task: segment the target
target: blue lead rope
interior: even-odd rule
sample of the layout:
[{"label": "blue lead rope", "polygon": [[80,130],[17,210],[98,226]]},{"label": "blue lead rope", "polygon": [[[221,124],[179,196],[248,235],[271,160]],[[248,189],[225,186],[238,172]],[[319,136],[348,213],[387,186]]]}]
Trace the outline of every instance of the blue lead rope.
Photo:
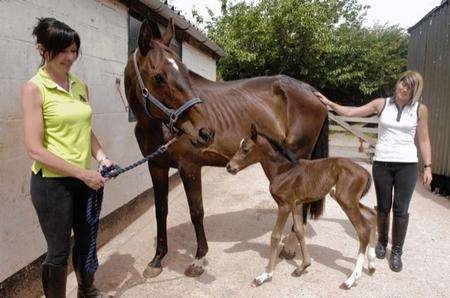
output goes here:
[{"label": "blue lead rope", "polygon": [[[90,193],[87,200],[86,211],[86,220],[90,227],[89,232],[88,254],[84,265],[84,269],[87,273],[91,274],[95,273],[98,268],[98,263],[96,243],[100,219],[100,215],[103,198],[103,187],[97,190],[91,189]],[[117,165],[113,165],[109,167],[100,167],[100,174],[104,177],[110,178],[115,177],[140,165],[147,161],[149,161],[167,151],[168,146],[178,138],[174,138],[170,141],[142,159],[124,168],[122,168]]]},{"label": "blue lead rope", "polygon": [[91,188],[90,194],[87,201],[86,212],[86,219],[89,226],[89,232],[88,253],[84,267],[85,271],[91,274],[95,273],[98,268],[98,262],[96,244],[97,235],[99,224],[100,215],[101,207],[103,199],[103,187],[96,191]]}]

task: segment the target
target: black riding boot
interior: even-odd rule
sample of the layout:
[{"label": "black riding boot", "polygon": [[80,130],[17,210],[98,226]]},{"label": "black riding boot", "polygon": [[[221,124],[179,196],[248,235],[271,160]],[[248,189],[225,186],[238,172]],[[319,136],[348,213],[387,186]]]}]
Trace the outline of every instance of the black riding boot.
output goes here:
[{"label": "black riding boot", "polygon": [[87,298],[102,297],[102,298],[109,297],[113,297],[109,295],[101,292],[94,286],[94,274],[90,274],[86,272],[84,268],[86,261],[86,256],[79,256],[73,255],[72,258],[74,271],[75,271],[78,284],[78,291],[77,298]]},{"label": "black riding boot", "polygon": [[392,235],[392,243],[391,254],[389,262],[390,267],[392,271],[399,272],[402,270],[402,259],[401,261],[402,250],[407,230],[409,218],[409,214],[399,217],[394,216],[393,220]]},{"label": "black riding boot", "polygon": [[386,254],[386,249],[388,241],[388,236],[390,220],[389,213],[383,213],[377,210],[377,223],[378,237],[378,241],[376,245],[375,252],[376,256],[380,259],[384,259]]},{"label": "black riding boot", "polygon": [[67,270],[67,266],[54,265],[46,263],[42,264],[42,281],[44,293],[45,297],[50,298],[62,298],[66,297],[66,290]]}]

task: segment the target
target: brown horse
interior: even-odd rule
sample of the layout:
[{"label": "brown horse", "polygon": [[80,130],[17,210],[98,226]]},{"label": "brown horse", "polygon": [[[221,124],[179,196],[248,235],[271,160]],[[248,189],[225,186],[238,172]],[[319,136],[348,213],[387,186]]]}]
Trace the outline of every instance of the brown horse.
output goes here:
[{"label": "brown horse", "polygon": [[[125,88],[128,102],[137,119],[135,134],[142,153],[146,156],[174,136],[161,122],[171,118],[162,109],[177,109],[193,98],[201,98],[202,103],[197,103],[179,116],[169,127],[174,127],[183,133],[176,143],[170,146],[167,153],[149,163],[149,168],[154,188],[157,226],[157,243],[156,254],[144,272],[145,277],[155,276],[161,272],[161,261],[167,252],[166,220],[168,211],[168,172],[170,167],[178,169],[185,189],[197,240],[197,250],[194,262],[186,269],[185,274],[189,276],[202,275],[204,259],[208,249],[203,223],[204,214],[202,199],[201,166],[215,166],[224,167],[239,147],[239,143],[248,130],[252,122],[256,122],[265,134],[282,143],[299,157],[306,158],[316,158],[328,156],[328,135],[327,110],[312,92],[316,89],[306,84],[285,76],[263,77],[227,82],[212,82],[190,72],[177,56],[168,46],[174,33],[174,27],[171,21],[161,40],[153,38],[149,24],[146,20],[141,26],[138,41],[139,48],[129,58],[125,71]],[[305,208],[313,218],[319,217],[323,209],[323,199]],[[165,107],[159,108],[151,103],[147,106],[144,88]]]},{"label": "brown horse", "polygon": [[259,285],[271,279],[275,265],[278,246],[285,223],[289,213],[292,213],[294,222],[294,230],[302,252],[302,264],[294,271],[294,275],[300,276],[311,263],[311,259],[305,243],[304,234],[304,229],[297,211],[297,204],[310,202],[322,197],[329,193],[338,203],[347,215],[357,232],[359,240],[359,252],[353,273],[344,283],[345,287],[350,288],[361,275],[362,267],[367,247],[370,241],[370,247],[367,255],[369,262],[369,271],[373,273],[375,269],[374,265],[375,255],[374,247],[376,240],[376,214],[374,210],[363,205],[359,201],[367,192],[371,185],[371,176],[366,170],[349,159],[341,158],[328,158],[313,160],[295,159],[289,150],[274,140],[257,132],[256,127],[252,125],[251,134],[242,140],[239,149],[227,165],[227,169],[230,173],[235,174],[250,165],[259,162],[270,182],[270,192],[278,207],[278,217],[271,238],[270,257],[268,266],[266,271],[254,279],[254,285]]}]

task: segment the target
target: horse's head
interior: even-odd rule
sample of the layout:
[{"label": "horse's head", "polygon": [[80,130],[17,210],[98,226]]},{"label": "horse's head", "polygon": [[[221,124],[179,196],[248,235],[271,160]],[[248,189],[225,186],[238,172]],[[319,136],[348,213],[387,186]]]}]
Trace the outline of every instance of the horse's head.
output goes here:
[{"label": "horse's head", "polygon": [[[141,25],[138,41],[138,49],[129,60],[125,73],[126,79],[129,83],[125,88],[135,88],[136,93],[142,109],[147,110],[151,116],[174,126],[188,136],[192,144],[196,146],[207,147],[214,141],[214,131],[210,126],[206,116],[206,112],[191,83],[187,67],[183,64],[175,52],[170,49],[169,45],[175,32],[172,19],[170,21],[167,30],[161,39],[154,39],[148,20]],[[152,103],[145,99],[145,93],[149,93],[148,97],[157,102]]]},{"label": "horse's head", "polygon": [[251,131],[249,135],[242,139],[238,150],[231,159],[226,166],[227,171],[232,174],[235,174],[240,171],[252,164],[259,162],[263,153],[259,142],[262,141],[258,137],[258,133],[254,124],[251,125]]}]

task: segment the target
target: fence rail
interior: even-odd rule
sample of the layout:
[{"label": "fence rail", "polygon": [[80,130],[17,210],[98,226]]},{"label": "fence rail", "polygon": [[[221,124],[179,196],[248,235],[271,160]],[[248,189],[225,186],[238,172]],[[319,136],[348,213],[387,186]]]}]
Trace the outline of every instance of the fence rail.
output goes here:
[{"label": "fence rail", "polygon": [[[368,117],[349,117],[339,116],[335,114],[330,109],[329,113],[330,123],[329,127],[330,131],[347,131],[353,134],[358,138],[359,144],[359,151],[364,152],[369,156],[370,160],[372,159],[378,133],[378,127],[365,127],[365,125],[370,124],[378,124],[378,116]],[[369,144],[368,148],[364,149],[363,142]],[[368,136],[369,133],[373,136]]]}]

